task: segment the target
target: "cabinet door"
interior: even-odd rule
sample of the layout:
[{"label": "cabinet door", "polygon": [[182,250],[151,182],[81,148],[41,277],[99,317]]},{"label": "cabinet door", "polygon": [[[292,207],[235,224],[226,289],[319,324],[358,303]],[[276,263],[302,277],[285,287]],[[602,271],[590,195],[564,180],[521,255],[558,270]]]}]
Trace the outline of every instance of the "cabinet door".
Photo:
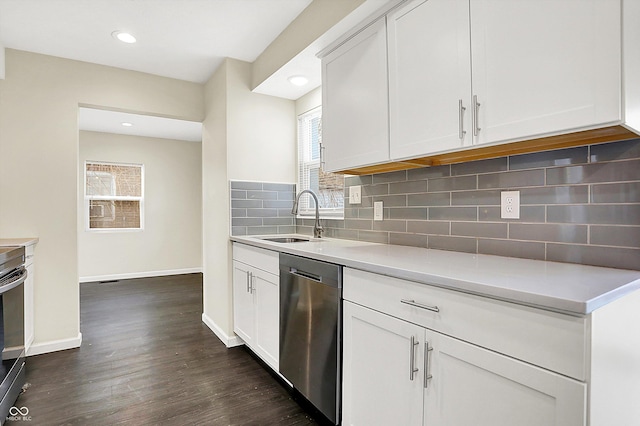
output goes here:
[{"label": "cabinet door", "polygon": [[621,51],[620,0],[521,0],[515,1],[493,0],[471,0],[472,87],[480,105],[478,111],[478,144],[520,139],[619,122],[621,117],[620,86]]},{"label": "cabinet door", "polygon": [[278,371],[279,357],[279,280],[278,276],[259,271],[254,273],[252,286],[255,294],[255,321],[256,325],[255,342],[255,350],[271,367]]},{"label": "cabinet door", "polygon": [[387,161],[389,157],[388,109],[386,31],[385,19],[381,18],[322,59],[323,101],[322,139],[324,170],[329,171],[342,170]]},{"label": "cabinet door", "polygon": [[255,334],[254,296],[251,291],[250,272],[250,268],[246,265],[237,261],[233,261],[233,295],[234,331],[247,345],[252,346]]},{"label": "cabinet door", "polygon": [[438,333],[427,331],[427,342],[432,349],[428,354],[428,373],[433,376],[427,383],[425,391],[425,425],[432,426],[514,426],[577,426],[586,424],[586,385],[580,382]]},{"label": "cabinet door", "polygon": [[471,72],[469,14],[469,0],[415,0],[388,15],[390,131],[390,155],[393,160],[459,148],[471,144],[471,107]]},{"label": "cabinet door", "polygon": [[[378,425],[421,425],[423,413],[422,351],[420,349],[424,341],[424,329],[415,325],[346,301],[343,309],[344,317],[343,340],[343,418],[342,424],[363,426]],[[419,369],[410,381],[411,358],[415,367]],[[415,348],[410,345],[412,336],[417,344]]]}]

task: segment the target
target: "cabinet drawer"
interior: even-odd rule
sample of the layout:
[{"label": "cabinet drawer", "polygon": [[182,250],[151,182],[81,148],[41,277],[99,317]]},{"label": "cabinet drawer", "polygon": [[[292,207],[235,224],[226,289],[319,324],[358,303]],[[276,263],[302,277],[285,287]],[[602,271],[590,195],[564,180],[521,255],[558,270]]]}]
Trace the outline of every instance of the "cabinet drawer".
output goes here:
[{"label": "cabinet drawer", "polygon": [[[586,317],[576,317],[435,287],[348,268],[344,268],[343,287],[343,298],[354,302],[442,333],[580,380],[586,380],[588,333],[588,322]],[[401,301],[411,301],[428,307],[437,308],[437,312],[405,303]]]},{"label": "cabinet drawer", "polygon": [[279,252],[258,248],[244,244],[234,243],[233,246],[233,259],[278,276],[279,274]]}]

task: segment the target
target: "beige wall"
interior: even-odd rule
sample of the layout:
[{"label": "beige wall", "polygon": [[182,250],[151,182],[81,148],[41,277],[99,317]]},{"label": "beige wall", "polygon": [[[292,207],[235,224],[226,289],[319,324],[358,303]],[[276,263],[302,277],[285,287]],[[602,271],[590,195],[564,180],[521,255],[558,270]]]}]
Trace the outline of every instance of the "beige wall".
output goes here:
[{"label": "beige wall", "polygon": [[273,182],[295,182],[295,135],[296,131],[295,102],[250,92],[251,64],[233,59],[227,59],[205,86],[205,97],[207,116],[205,120],[202,145],[203,177],[203,222],[204,320],[226,344],[232,343],[233,337],[231,274],[231,245],[229,241],[230,222],[229,215],[229,180],[253,180]]},{"label": "beige wall", "polygon": [[[201,252],[201,198],[202,194],[201,155],[201,143],[145,137],[80,131],[80,143],[78,217],[78,229],[79,269],[80,281],[94,281],[98,279],[114,279],[119,277],[152,276],[199,271],[202,265]],[[96,161],[144,164],[144,231],[86,231],[86,208],[84,200],[84,161]]]},{"label": "beige wall", "polygon": [[233,333],[231,303],[231,270],[229,266],[231,261],[231,245],[229,241],[229,187],[227,175],[227,66],[224,62],[205,85],[205,107],[207,114],[203,124],[202,154],[203,190],[203,251],[203,319],[225,343]]},{"label": "beige wall", "polygon": [[227,114],[228,178],[235,180],[246,180],[291,183],[295,182],[295,142],[296,134],[295,101],[250,92],[251,64],[229,58],[226,62],[227,70]]},{"label": "beige wall", "polygon": [[47,345],[78,344],[80,335],[79,313],[77,207],[79,150],[78,145],[78,105],[95,106],[202,122],[204,110],[202,85],[92,64],[6,49],[6,79],[0,82],[0,237],[38,237],[35,279],[35,347],[46,351]]}]

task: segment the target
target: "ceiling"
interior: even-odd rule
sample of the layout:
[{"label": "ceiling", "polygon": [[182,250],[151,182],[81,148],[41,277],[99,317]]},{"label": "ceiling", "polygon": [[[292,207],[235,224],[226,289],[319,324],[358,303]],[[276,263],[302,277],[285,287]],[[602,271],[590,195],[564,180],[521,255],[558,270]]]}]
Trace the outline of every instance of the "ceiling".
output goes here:
[{"label": "ceiling", "polygon": [[[15,49],[121,68],[199,83],[205,83],[226,57],[253,62],[290,23],[310,4],[313,0],[0,0],[0,47]],[[389,0],[366,0],[359,8],[268,78],[254,90],[259,93],[291,99],[296,99],[321,84],[320,60],[314,55]],[[162,126],[162,118],[97,110],[90,110],[83,108],[80,115],[80,129],[88,130],[185,140],[193,140],[195,123],[179,124],[179,120],[169,120]],[[113,31],[126,31],[138,38],[136,44],[125,44],[112,37]],[[303,74],[309,78],[309,83],[303,87],[292,86],[287,80],[290,75]],[[155,136],[149,133],[153,128],[167,130],[166,136]],[[126,129],[121,126],[122,121],[131,122],[135,125]]]},{"label": "ceiling", "polygon": [[[79,112],[79,126],[80,130],[129,135],[133,135],[193,142],[200,142],[202,138],[202,123],[159,117],[88,108],[80,107]],[[130,126],[122,125],[127,122]]]},{"label": "ceiling", "polygon": [[[205,83],[226,57],[253,62],[276,37],[310,4],[310,0],[0,0],[0,41],[5,47],[143,72],[200,83]],[[137,44],[127,44],[117,41],[111,34],[115,31],[126,31],[137,37]]]}]

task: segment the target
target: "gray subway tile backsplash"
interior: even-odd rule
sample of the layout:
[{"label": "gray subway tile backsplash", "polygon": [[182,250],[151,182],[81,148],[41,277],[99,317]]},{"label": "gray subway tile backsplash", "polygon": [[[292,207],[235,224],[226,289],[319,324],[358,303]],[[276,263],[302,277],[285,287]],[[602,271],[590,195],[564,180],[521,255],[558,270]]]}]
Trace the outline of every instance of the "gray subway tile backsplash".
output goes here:
[{"label": "gray subway tile backsplash", "polygon": [[[485,254],[596,265],[640,270],[640,139],[512,156],[464,163],[345,178],[345,195],[350,185],[362,185],[363,205],[346,205],[345,220],[323,221],[327,236]],[[500,219],[500,192],[504,190],[519,190],[521,199],[520,219]],[[384,222],[372,221],[372,207],[374,201],[384,201]],[[311,234],[313,221],[297,220],[297,232]],[[243,186],[231,188],[238,191],[255,189]]]},{"label": "gray subway tile backsplash", "polygon": [[545,185],[545,178],[544,169],[534,169],[536,170],[512,171],[499,173],[485,174],[478,175],[478,189],[487,189],[496,188],[505,189],[525,187],[540,186]]},{"label": "gray subway tile backsplash", "polygon": [[411,181],[391,183],[389,185],[389,194],[401,194],[418,193],[422,193],[427,191],[427,181],[421,180],[416,181]]},{"label": "gray subway tile backsplash", "polygon": [[597,245],[636,248],[640,248],[640,226],[603,226],[595,225],[590,227],[590,240],[591,244]]},{"label": "gray subway tile backsplash", "polygon": [[640,159],[634,160],[615,162],[601,162],[578,166],[573,166],[547,169],[547,184],[551,185],[562,184],[595,183],[628,181],[637,178],[638,169],[640,169]]},{"label": "gray subway tile backsplash", "polygon": [[[640,139],[514,156],[465,163],[364,176],[350,176],[345,179],[345,197],[351,185],[361,185],[363,198],[360,205],[345,205],[345,220],[324,220],[325,235],[329,237],[487,254],[634,269],[640,269]],[[311,234],[314,221],[310,219],[296,220],[291,213],[295,192],[295,184],[231,181],[231,235],[254,235],[270,233],[297,233]],[[499,203],[501,190],[519,190],[521,194],[521,219],[501,219]],[[373,221],[373,204],[376,200],[384,203],[384,221]]]},{"label": "gray subway tile backsplash", "polygon": [[473,174],[468,176],[459,176],[429,179],[428,182],[428,192],[440,192],[444,191],[467,190],[475,190],[477,187],[477,177]]},{"label": "gray subway tile backsplash", "polygon": [[230,181],[231,211],[231,235],[251,235],[296,233],[296,228],[295,218],[291,213],[295,191],[295,184],[236,181]]},{"label": "gray subway tile backsplash", "polygon": [[630,159],[636,159],[640,158],[640,139],[630,140],[612,143],[599,144],[590,146],[590,162],[595,163],[595,162],[619,160]]},{"label": "gray subway tile backsplash", "polygon": [[591,197],[592,203],[640,203],[640,181],[635,182],[617,183],[594,185],[591,186]]},{"label": "gray subway tile backsplash", "polygon": [[588,205],[556,205],[547,207],[547,222],[590,224],[606,224],[629,225],[640,225],[640,204],[595,204]]},{"label": "gray subway tile backsplash", "polygon": [[509,157],[509,170],[515,170],[537,168],[543,168],[557,166],[564,166],[576,164],[588,163],[588,146],[579,147],[525,154],[513,156]]},{"label": "gray subway tile backsplash", "polygon": [[451,164],[451,176],[471,175],[475,175],[483,173],[489,173],[506,171],[508,166],[507,157],[502,157],[500,158],[488,159],[455,164]]},{"label": "gray subway tile backsplash", "polygon": [[460,206],[465,205],[485,206],[486,205],[500,205],[500,190],[480,190],[476,191],[469,191],[451,192],[451,204]]},{"label": "gray subway tile backsplash", "polygon": [[574,186],[548,186],[542,187],[524,188],[520,190],[520,198],[521,204],[528,205],[540,205],[563,204],[583,204],[589,202],[589,189],[588,185],[578,185]]},{"label": "gray subway tile backsplash", "polygon": [[515,240],[523,240],[549,242],[561,242],[583,244],[588,243],[588,227],[585,225],[561,224],[535,224],[509,223],[509,238]]}]

